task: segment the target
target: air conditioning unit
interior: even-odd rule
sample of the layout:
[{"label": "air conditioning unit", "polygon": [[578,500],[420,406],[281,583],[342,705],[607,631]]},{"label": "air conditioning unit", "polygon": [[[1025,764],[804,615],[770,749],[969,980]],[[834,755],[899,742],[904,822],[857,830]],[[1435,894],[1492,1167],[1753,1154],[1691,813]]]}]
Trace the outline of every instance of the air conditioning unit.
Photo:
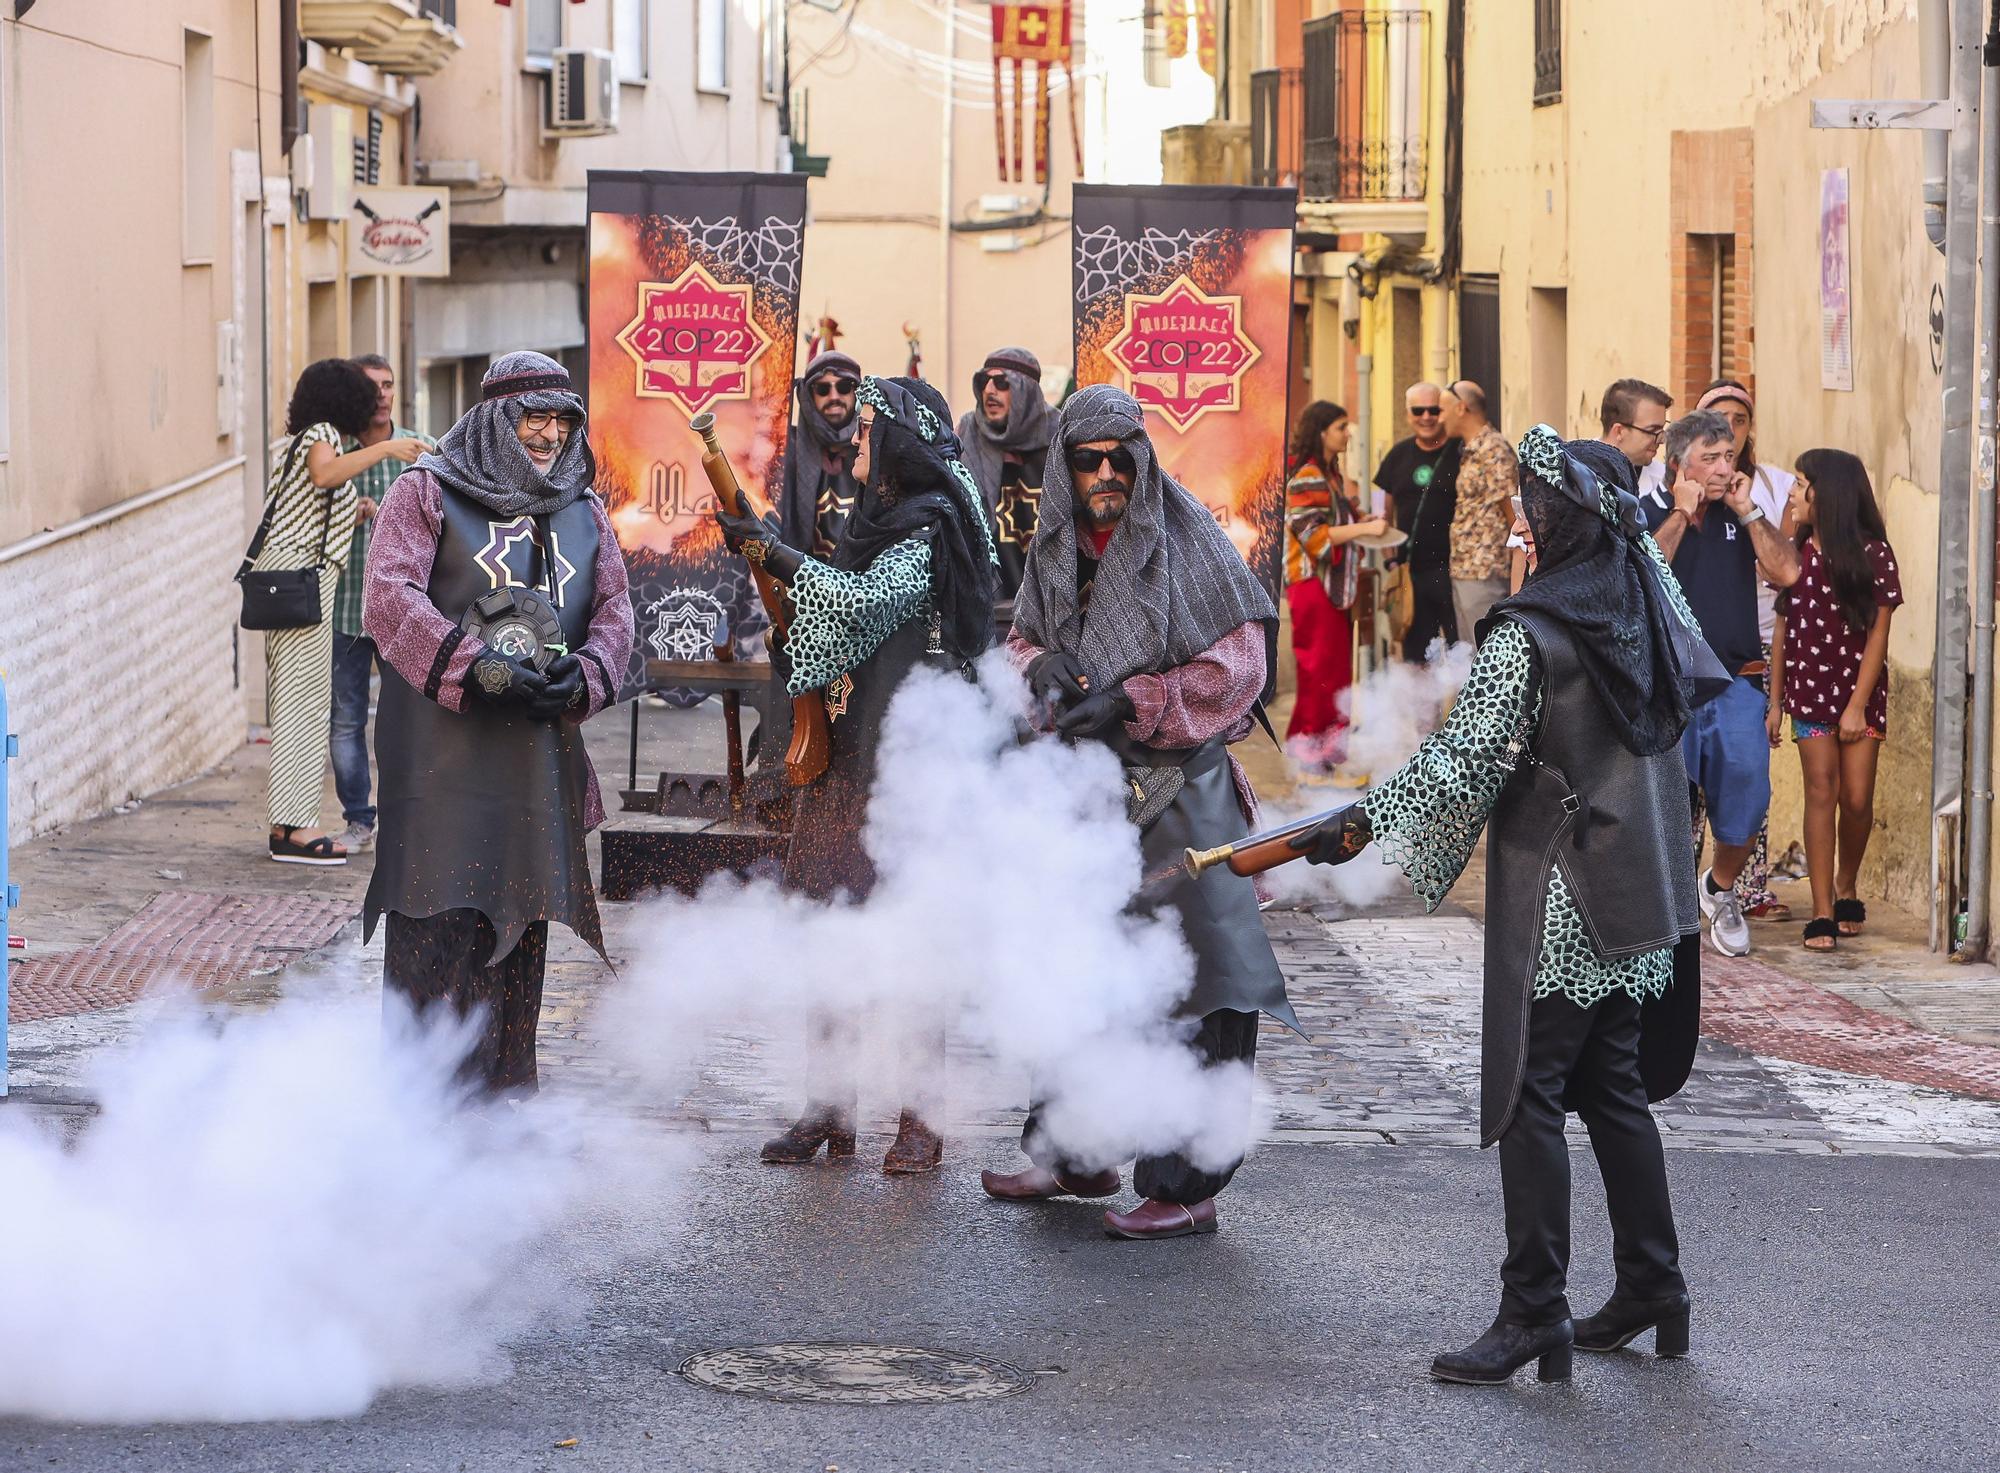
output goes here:
[{"label": "air conditioning unit", "polygon": [[614,133],[617,129],[620,92],[613,53],[599,48],[556,48],[552,54],[552,65],[547,84],[547,112],[543,135],[553,137],[578,137]]}]

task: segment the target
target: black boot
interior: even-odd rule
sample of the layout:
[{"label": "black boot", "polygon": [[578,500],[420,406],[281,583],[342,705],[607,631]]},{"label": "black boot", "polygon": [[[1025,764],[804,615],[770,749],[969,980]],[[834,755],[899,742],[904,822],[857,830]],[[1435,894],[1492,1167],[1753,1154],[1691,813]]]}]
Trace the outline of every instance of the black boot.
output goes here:
[{"label": "black boot", "polygon": [[782,1134],[765,1143],[760,1154],[763,1162],[774,1164],[800,1164],[812,1160],[823,1144],[830,1158],[853,1156],[856,1148],[852,1108],[844,1109],[831,1106],[814,1106]]},{"label": "black boot", "polygon": [[1655,1354],[1661,1358],[1682,1358],[1689,1353],[1690,1297],[1684,1292],[1653,1300],[1626,1298],[1616,1291],[1598,1312],[1575,1322],[1575,1348],[1588,1351],[1607,1352],[1622,1349],[1646,1330],[1655,1329]]},{"label": "black boot", "polygon": [[1538,1326],[1522,1326],[1497,1318],[1484,1335],[1463,1350],[1441,1354],[1433,1362],[1430,1375],[1442,1381],[1467,1384],[1498,1384],[1506,1382],[1525,1362],[1538,1359],[1538,1379],[1545,1382],[1570,1380],[1573,1328],[1569,1318]]}]

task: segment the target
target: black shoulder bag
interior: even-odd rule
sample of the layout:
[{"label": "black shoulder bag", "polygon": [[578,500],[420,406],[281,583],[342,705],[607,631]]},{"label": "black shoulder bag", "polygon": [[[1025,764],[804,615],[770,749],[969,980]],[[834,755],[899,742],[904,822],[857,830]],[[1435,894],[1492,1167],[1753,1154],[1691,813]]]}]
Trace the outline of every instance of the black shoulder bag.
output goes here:
[{"label": "black shoulder bag", "polygon": [[287,483],[303,434],[295,436],[272,494],[268,497],[260,523],[234,579],[242,588],[241,628],[260,631],[310,627],[322,622],[321,575],[326,563],[326,545],[330,531],[332,491],[325,492],[326,508],[320,543],[320,559],[313,567],[252,572],[252,566],[264,548],[277,503]]}]

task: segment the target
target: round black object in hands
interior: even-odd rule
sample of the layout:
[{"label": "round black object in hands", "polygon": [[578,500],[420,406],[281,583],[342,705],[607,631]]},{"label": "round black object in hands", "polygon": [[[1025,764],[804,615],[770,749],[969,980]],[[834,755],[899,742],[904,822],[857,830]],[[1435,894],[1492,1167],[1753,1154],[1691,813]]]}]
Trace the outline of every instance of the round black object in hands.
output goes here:
[{"label": "round black object in hands", "polygon": [[1341,864],[1358,855],[1373,840],[1372,823],[1365,809],[1359,804],[1354,804],[1328,817],[1325,821],[1292,837],[1288,842],[1292,849],[1303,851],[1310,864]]},{"label": "round black object in hands", "polygon": [[525,664],[537,672],[546,672],[559,654],[565,653],[564,638],[558,613],[547,597],[534,589],[512,586],[495,589],[474,601],[459,625],[464,633],[479,640],[490,651]]},{"label": "round black object in hands", "polygon": [[488,704],[501,708],[528,709],[532,716],[535,704],[545,696],[550,683],[542,672],[526,662],[513,656],[490,650],[474,660],[464,683],[466,690]]},{"label": "round black object in hands", "polygon": [[554,720],[582,700],[584,693],[584,676],[582,664],[574,655],[563,653],[552,662],[545,673],[547,684],[542,694],[531,701],[529,709],[531,716],[541,720]]}]

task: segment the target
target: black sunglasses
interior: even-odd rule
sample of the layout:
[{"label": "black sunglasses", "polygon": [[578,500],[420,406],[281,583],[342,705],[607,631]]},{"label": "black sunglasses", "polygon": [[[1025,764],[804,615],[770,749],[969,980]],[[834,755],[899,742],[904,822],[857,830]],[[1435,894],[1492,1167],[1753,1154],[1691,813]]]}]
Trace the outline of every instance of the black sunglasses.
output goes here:
[{"label": "black sunglasses", "polygon": [[983,370],[975,375],[974,385],[976,393],[983,394],[987,387],[998,382],[1005,388],[1006,372],[1001,370]]},{"label": "black sunglasses", "polygon": [[1414,416],[1427,417],[1441,415],[1441,406],[1414,406],[1409,409],[1409,413]]},{"label": "black sunglasses", "polygon": [[1136,475],[1136,462],[1130,451],[1121,446],[1107,451],[1082,447],[1069,450],[1068,463],[1074,475],[1094,477],[1107,459],[1114,471],[1126,476]]},{"label": "black sunglasses", "polygon": [[821,399],[829,397],[836,392],[845,395],[851,395],[858,389],[859,381],[851,377],[842,377],[834,380],[820,379],[814,382],[811,387],[813,396]]}]

